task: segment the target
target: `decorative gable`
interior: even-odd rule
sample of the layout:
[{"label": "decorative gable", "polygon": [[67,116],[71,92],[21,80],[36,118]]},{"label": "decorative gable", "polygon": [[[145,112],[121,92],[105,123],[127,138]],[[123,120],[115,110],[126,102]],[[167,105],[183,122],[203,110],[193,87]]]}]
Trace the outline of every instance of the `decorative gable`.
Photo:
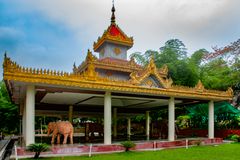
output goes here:
[{"label": "decorative gable", "polygon": [[144,86],[152,88],[162,88],[161,84],[159,82],[155,76],[154,75],[150,75],[150,76],[143,80],[140,84],[142,86]]},{"label": "decorative gable", "polygon": [[170,88],[172,84],[172,80],[170,77],[169,80],[166,76],[162,76],[161,73],[167,74],[165,73],[168,71],[167,66],[163,66],[160,70],[158,70],[154,62],[153,57],[150,60],[150,61],[146,68],[139,72],[132,72],[130,75],[130,83],[134,84],[135,85],[143,85],[155,87],[160,88]]},{"label": "decorative gable", "polygon": [[120,27],[118,27],[115,25],[111,25],[109,29],[109,34],[112,36],[119,37],[119,38],[124,40],[128,37],[122,33],[119,28]]},{"label": "decorative gable", "polygon": [[125,46],[128,46],[126,47],[131,48],[133,45],[133,38],[131,37],[129,37],[114,23],[113,22],[103,34],[102,36],[98,38],[97,42],[94,42],[94,43],[93,47],[95,52],[100,52],[99,50],[104,43],[107,42],[111,43],[118,44]]}]

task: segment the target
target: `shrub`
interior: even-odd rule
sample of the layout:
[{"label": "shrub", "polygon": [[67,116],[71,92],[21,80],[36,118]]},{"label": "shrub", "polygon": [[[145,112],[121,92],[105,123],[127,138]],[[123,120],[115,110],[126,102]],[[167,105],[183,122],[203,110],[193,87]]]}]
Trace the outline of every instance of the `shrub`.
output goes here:
[{"label": "shrub", "polygon": [[231,134],[227,135],[228,136],[224,139],[232,140],[231,139],[234,134]]},{"label": "shrub", "polygon": [[176,124],[180,129],[185,129],[189,128],[190,124],[190,119],[191,119],[189,115],[184,115],[177,117]]},{"label": "shrub", "polygon": [[34,159],[38,159],[40,155],[41,152],[44,152],[49,150],[49,146],[47,144],[43,143],[37,143],[33,144],[30,144],[27,148],[28,151],[35,152]]},{"label": "shrub", "polygon": [[129,149],[134,147],[137,145],[131,141],[125,141],[120,144],[125,148],[126,153],[128,150],[129,152]]},{"label": "shrub", "polygon": [[230,139],[237,142],[240,142],[240,136],[236,134],[235,134],[231,136]]}]

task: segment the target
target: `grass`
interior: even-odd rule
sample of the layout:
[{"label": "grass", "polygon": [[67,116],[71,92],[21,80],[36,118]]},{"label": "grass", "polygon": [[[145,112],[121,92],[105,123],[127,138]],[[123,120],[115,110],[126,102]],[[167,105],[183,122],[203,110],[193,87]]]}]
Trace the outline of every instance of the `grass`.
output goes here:
[{"label": "grass", "polygon": [[217,146],[204,146],[192,147],[188,149],[183,148],[175,149],[169,149],[157,151],[134,152],[127,152],[110,154],[98,155],[94,155],[90,158],[86,156],[70,157],[66,157],[46,158],[42,158],[40,159],[47,160],[159,160],[157,159],[164,160],[236,160],[240,159],[240,145],[239,143],[236,143],[232,144],[225,144]]}]

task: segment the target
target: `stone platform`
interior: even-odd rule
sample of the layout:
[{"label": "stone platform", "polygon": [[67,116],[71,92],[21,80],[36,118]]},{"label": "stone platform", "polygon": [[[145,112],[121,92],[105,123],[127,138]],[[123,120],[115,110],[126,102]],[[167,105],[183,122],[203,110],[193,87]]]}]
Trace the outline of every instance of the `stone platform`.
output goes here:
[{"label": "stone platform", "polygon": [[[46,157],[67,156],[89,155],[91,150],[91,154],[111,153],[118,152],[122,152],[124,151],[124,147],[122,147],[120,143],[114,143],[110,145],[98,144],[89,144],[83,145],[79,144],[67,145],[53,145],[50,150],[49,152],[40,153],[42,157]],[[205,138],[192,138],[188,139],[181,139],[174,141],[164,141],[160,140],[150,141],[134,141],[135,144],[136,142],[136,146],[130,150],[140,151],[141,150],[159,150],[169,148],[187,147],[186,146],[186,145],[191,146],[197,145],[197,144],[201,143],[201,145],[212,145],[219,144],[223,143],[223,142],[222,138],[207,139]],[[18,147],[17,149],[17,153],[19,158],[28,157],[32,157],[35,153],[27,152],[24,147]],[[15,155],[11,156],[15,158]]]}]

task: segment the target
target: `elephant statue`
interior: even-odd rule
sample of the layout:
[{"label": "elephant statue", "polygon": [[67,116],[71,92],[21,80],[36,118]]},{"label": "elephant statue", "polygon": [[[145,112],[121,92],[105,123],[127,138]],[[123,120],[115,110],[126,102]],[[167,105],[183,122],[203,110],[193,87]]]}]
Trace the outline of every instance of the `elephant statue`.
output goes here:
[{"label": "elephant statue", "polygon": [[64,137],[63,144],[66,144],[67,142],[68,135],[70,138],[70,143],[73,144],[73,127],[71,123],[67,121],[59,121],[57,122],[50,122],[48,125],[48,136],[52,133],[51,145],[52,144],[54,144],[55,136],[57,136],[57,143],[60,144],[60,136],[61,134],[65,136]]}]

